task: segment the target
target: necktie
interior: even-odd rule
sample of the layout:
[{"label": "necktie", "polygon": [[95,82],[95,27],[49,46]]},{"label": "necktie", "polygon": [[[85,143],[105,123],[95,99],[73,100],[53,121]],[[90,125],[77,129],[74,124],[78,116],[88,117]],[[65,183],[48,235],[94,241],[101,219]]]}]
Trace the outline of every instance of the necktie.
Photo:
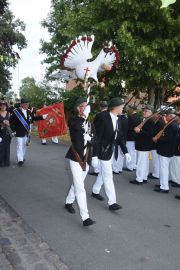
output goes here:
[{"label": "necktie", "polygon": [[118,121],[117,119],[115,132],[114,143],[114,147],[115,145],[114,152],[114,156],[117,161],[118,155],[118,148],[117,139],[118,125]]}]

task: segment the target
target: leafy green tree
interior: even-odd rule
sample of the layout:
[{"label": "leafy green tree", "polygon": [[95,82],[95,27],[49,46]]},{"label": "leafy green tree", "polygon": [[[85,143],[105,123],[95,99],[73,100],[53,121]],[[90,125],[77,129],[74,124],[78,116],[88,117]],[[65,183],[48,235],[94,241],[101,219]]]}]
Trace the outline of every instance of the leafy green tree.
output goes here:
[{"label": "leafy green tree", "polygon": [[154,103],[153,98],[156,92],[156,103],[163,99],[164,93],[174,84],[178,81],[180,73],[179,64],[180,55],[179,51],[180,39],[179,29],[180,25],[180,1],[176,1],[176,3],[164,9],[160,9],[161,4],[161,0],[149,0],[145,1],[135,0],[105,0],[93,1],[89,0],[83,1],[53,0],[51,12],[47,20],[43,22],[43,26],[47,28],[52,37],[50,42],[42,42],[42,52],[46,53],[47,57],[45,62],[49,64],[49,74],[58,67],[59,69],[59,59],[65,48],[65,45],[78,35],[89,34],[93,33],[96,37],[94,51],[95,53],[101,49],[104,41],[111,40],[116,44],[120,52],[120,61],[118,69],[106,74],[106,92],[110,96],[122,94],[124,90],[121,87],[121,80],[126,81],[126,90],[133,92],[143,91],[147,91],[149,95],[149,102]]},{"label": "leafy green tree", "polygon": [[15,19],[15,18],[11,11],[9,10],[8,1],[4,0],[0,0],[0,83],[1,81],[0,88],[0,92],[4,94],[11,88],[10,82],[11,78],[11,74],[10,69],[11,67],[15,67],[19,58],[19,54],[14,49],[15,45],[19,51],[26,47],[26,40],[23,34],[21,33],[25,30],[25,26],[23,22],[18,19]]},{"label": "leafy green tree", "polygon": [[40,83],[37,83],[34,78],[30,77],[27,77],[23,79],[21,85],[19,89],[20,97],[22,98],[24,97],[28,99],[32,107],[40,108],[43,107],[44,104],[49,105],[57,102],[60,100],[59,93],[56,89],[48,84],[47,81],[44,81]]}]

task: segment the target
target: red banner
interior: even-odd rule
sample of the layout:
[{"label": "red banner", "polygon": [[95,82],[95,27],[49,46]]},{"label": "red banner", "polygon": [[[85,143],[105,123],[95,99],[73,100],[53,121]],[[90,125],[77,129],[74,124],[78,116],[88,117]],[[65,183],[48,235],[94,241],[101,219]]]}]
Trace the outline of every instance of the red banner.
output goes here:
[{"label": "red banner", "polygon": [[45,120],[42,120],[38,121],[38,129],[39,137],[42,138],[46,138],[50,137],[63,135],[67,133],[67,128],[65,120],[64,109],[64,104],[62,103],[57,103],[59,104],[54,104],[47,107],[45,107],[37,111],[37,115],[49,114]]}]

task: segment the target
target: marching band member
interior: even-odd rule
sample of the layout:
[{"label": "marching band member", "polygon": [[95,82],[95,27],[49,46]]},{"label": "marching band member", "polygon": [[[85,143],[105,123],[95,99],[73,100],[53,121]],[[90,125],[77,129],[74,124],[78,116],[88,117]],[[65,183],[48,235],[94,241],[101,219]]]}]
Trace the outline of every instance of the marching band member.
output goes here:
[{"label": "marching band member", "polygon": [[170,159],[173,157],[175,149],[176,143],[176,138],[178,133],[178,129],[179,127],[177,122],[175,119],[175,110],[171,109],[169,109],[166,113],[166,118],[167,124],[164,126],[162,134],[158,139],[157,136],[153,137],[153,141],[158,144],[157,145],[157,153],[159,154],[160,170],[160,185],[157,185],[154,191],[162,193],[168,193],[169,191],[169,183],[168,185],[169,177],[169,167]]},{"label": "marching band member", "polygon": [[151,118],[153,108],[149,105],[146,105],[143,112],[144,120],[142,127],[140,127],[141,124],[134,129],[137,134],[135,143],[135,147],[137,151],[137,162],[136,175],[136,179],[130,181],[131,184],[142,185],[143,183],[147,183],[147,179],[149,172],[149,151],[151,151],[153,147],[153,143],[152,139],[153,135],[154,122]]},{"label": "marching band member", "polygon": [[[118,155],[116,160],[115,156],[114,154],[112,166],[113,170],[113,174],[117,174],[122,173],[124,161],[124,155],[119,145],[118,148]],[[118,116],[118,123],[119,127],[122,131],[122,132],[124,139],[125,144],[127,140],[128,123],[128,119],[125,113],[124,108],[122,114]]]},{"label": "marching band member", "polygon": [[[97,177],[96,181],[93,186],[92,192],[92,196],[98,200],[102,200],[100,193],[101,187],[103,183],[108,200],[109,210],[114,211],[118,210],[122,208],[119,204],[116,203],[116,196],[114,184],[113,179],[112,166],[113,154],[115,147],[117,150],[117,146],[120,145],[123,152],[128,160],[130,160],[130,156],[128,153],[124,140],[122,133],[118,125],[118,117],[122,112],[124,104],[123,100],[119,98],[111,98],[109,105],[109,111],[106,116],[102,118],[98,125],[96,129],[97,142],[97,146],[94,150],[94,155],[91,161],[96,163],[96,160],[99,160],[100,166],[100,171]],[[115,153],[116,155],[116,150]]]},{"label": "marching band member", "polygon": [[31,121],[44,120],[47,116],[48,115],[37,116],[33,116],[31,112],[28,108],[29,108],[29,102],[26,98],[22,98],[20,103],[20,107],[14,110],[10,118],[10,124],[12,131],[16,133],[15,134],[17,141],[17,152],[18,166],[22,166],[25,160],[26,146],[27,146],[29,141],[30,125]]},{"label": "marching band member", "polygon": [[137,114],[136,109],[137,111],[137,106],[133,104],[132,105],[128,105],[128,128],[127,137],[127,141],[126,145],[129,153],[131,156],[131,160],[130,162],[126,162],[127,169],[124,170],[132,171],[136,169],[136,163],[137,155],[135,147],[136,131],[135,133],[134,128],[138,126],[141,122],[140,116]]},{"label": "marching band member", "polygon": [[[94,125],[95,130],[98,126],[99,121],[101,121],[101,120],[107,113],[108,105],[107,101],[101,101],[100,104],[100,112],[97,113],[94,120],[93,125],[94,123]],[[100,166],[99,161],[96,167],[94,167],[94,172],[90,172],[87,174],[97,176],[99,172],[100,168],[98,167]]]},{"label": "marching band member", "polygon": [[179,125],[178,134],[176,139],[176,143],[174,155],[171,159],[170,164],[170,173],[171,185],[173,187],[180,187],[180,116],[177,120],[177,121]]},{"label": "marching band member", "polygon": [[[148,176],[148,178],[153,179],[159,179],[160,173],[159,159],[159,155],[157,154],[157,150],[156,148],[157,144],[155,143],[153,143],[152,158],[152,171]],[[162,117],[160,113],[158,113],[154,115],[153,119],[155,123],[154,126],[153,133],[153,137],[163,128],[165,124],[163,116]]]},{"label": "marching band member", "polygon": [[[67,153],[66,156],[69,160],[71,172],[72,174],[73,182],[66,198],[65,209],[71,214],[75,213],[75,208],[74,210],[73,204],[76,198],[78,206],[80,211],[80,215],[83,221],[83,226],[89,226],[95,223],[89,216],[87,205],[86,193],[84,185],[84,181],[89,170],[89,166],[87,163],[87,156],[84,157],[84,144],[85,138],[84,136],[85,131],[84,126],[85,120],[88,116],[89,105],[87,105],[86,98],[81,97],[76,100],[75,108],[78,112],[78,116],[70,119],[68,123],[70,134],[72,144]],[[87,139],[91,141],[91,138]]]}]

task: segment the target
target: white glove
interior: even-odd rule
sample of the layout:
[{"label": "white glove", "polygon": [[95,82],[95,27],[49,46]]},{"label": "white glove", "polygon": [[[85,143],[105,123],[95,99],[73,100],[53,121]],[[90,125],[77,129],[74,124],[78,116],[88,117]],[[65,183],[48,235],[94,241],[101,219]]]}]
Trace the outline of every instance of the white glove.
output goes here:
[{"label": "white glove", "polygon": [[0,136],[0,142],[2,142],[2,138]]},{"label": "white glove", "polygon": [[97,157],[92,157],[91,166],[92,164],[93,168],[97,168],[97,167],[99,163],[98,157],[96,156]]},{"label": "white glove", "polygon": [[89,106],[88,104],[83,112],[83,113],[87,119],[88,115],[89,117],[90,109],[90,105]]},{"label": "white glove", "polygon": [[42,116],[44,120],[47,118],[48,114],[45,114],[43,115]]},{"label": "white glove", "polygon": [[84,140],[87,141],[91,141],[92,138],[89,134],[85,133],[84,134]]},{"label": "white glove", "polygon": [[16,132],[13,132],[12,134],[13,138],[16,134]]},{"label": "white glove", "polygon": [[128,162],[132,161],[131,160],[131,157],[129,153],[126,153],[125,155],[127,163]]}]

